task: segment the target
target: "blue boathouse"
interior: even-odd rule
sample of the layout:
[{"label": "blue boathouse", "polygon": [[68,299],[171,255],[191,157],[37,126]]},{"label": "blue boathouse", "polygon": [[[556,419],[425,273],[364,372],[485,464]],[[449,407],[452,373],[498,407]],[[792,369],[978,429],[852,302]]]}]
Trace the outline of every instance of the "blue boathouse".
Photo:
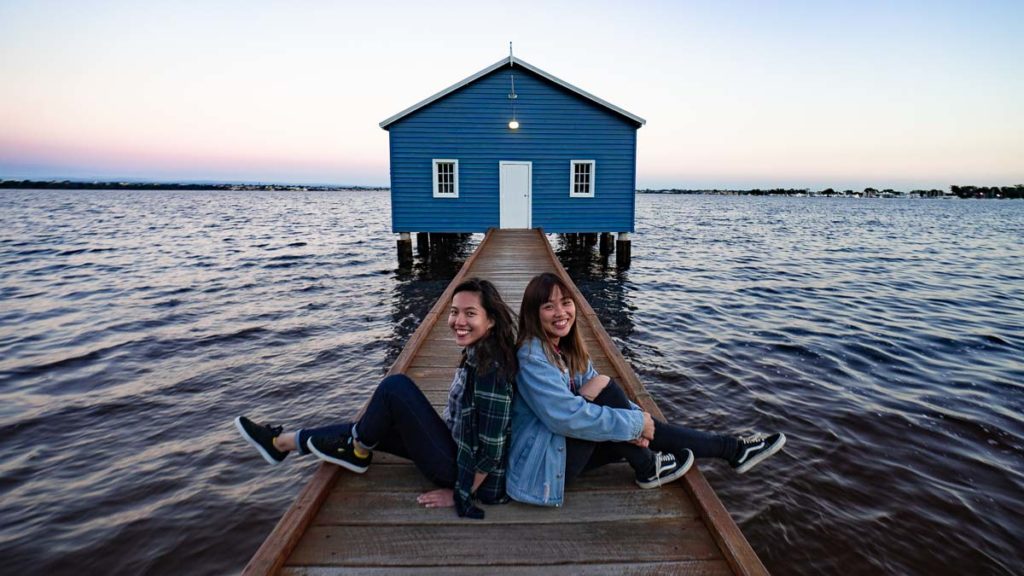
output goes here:
[{"label": "blue boathouse", "polygon": [[490,228],[543,228],[545,232],[560,233],[618,232],[622,241],[635,229],[636,132],[646,121],[511,55],[379,123],[389,133],[392,218],[392,231],[401,234],[401,242],[411,242],[410,233],[458,233],[483,232]]}]

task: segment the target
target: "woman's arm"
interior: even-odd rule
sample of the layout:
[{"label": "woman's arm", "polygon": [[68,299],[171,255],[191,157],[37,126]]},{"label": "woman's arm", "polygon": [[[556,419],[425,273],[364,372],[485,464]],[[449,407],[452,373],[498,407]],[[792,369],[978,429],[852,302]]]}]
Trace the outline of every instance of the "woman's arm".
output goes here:
[{"label": "woman's arm", "polygon": [[478,450],[475,463],[477,474],[473,486],[474,493],[487,475],[503,464],[506,447],[507,432],[511,416],[511,407],[512,399],[510,382],[499,376],[498,371],[492,369],[489,373],[481,375],[477,373],[474,389],[476,409],[477,429],[478,436],[477,440]]},{"label": "woman's arm", "polygon": [[[595,375],[586,380],[585,384],[580,387],[579,391],[579,395],[583,397],[589,402],[594,402],[596,399],[611,382],[611,378],[605,375],[597,374],[593,368],[592,364],[588,364],[588,372],[583,377]],[[645,411],[643,412],[644,420],[643,429],[641,437],[631,441],[641,447],[647,447],[654,434],[654,425],[652,417]],[[635,410],[640,410],[642,409],[630,400],[630,407]]]},{"label": "woman's arm", "polygon": [[519,394],[542,423],[550,430],[560,435],[595,441],[629,441],[640,437],[644,424],[642,412],[626,409],[619,409],[595,405],[572,393],[562,379],[562,372],[547,359],[539,344],[535,341],[522,347],[519,352],[520,370],[517,378]]}]

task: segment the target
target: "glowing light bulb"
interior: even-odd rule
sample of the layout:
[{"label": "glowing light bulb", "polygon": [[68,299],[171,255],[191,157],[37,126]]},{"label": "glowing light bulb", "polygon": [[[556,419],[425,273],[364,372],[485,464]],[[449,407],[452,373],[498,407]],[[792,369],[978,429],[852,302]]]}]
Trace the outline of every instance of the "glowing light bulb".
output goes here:
[{"label": "glowing light bulb", "polygon": [[508,126],[510,129],[515,130],[519,128],[519,122],[515,120],[513,120],[509,122]]}]

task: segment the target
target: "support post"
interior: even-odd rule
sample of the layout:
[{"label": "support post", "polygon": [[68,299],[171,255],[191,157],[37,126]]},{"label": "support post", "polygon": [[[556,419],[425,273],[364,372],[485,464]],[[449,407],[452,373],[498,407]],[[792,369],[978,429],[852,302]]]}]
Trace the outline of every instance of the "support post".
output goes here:
[{"label": "support post", "polygon": [[429,252],[429,233],[425,232],[418,232],[416,235],[417,250],[421,258],[426,256]]},{"label": "support post", "polygon": [[613,237],[612,233],[606,232],[602,232],[600,235],[600,241],[599,250],[602,255],[610,254],[614,250],[614,246]]},{"label": "support post", "polygon": [[618,267],[624,269],[629,268],[631,261],[631,243],[628,232],[619,232],[616,244],[616,263]]},{"label": "support post", "polygon": [[399,265],[403,267],[410,266],[413,260],[412,253],[412,247],[411,234],[408,232],[400,232],[397,244],[397,250]]}]

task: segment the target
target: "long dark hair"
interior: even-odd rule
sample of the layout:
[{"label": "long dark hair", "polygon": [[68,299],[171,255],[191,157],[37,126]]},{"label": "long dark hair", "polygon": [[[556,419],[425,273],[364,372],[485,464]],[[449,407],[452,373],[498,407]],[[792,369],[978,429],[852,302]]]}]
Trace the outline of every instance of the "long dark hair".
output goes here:
[{"label": "long dark hair", "polygon": [[558,359],[556,352],[542,326],[540,319],[540,309],[550,298],[554,288],[558,287],[564,297],[572,300],[576,309],[576,315],[569,333],[559,341],[559,349],[566,362],[570,375],[582,374],[586,372],[590,357],[578,327],[580,307],[572,292],[559,276],[546,272],[532,278],[524,291],[519,318],[517,348],[533,337],[539,339],[550,362],[556,366],[563,367],[563,363]]},{"label": "long dark hair", "polygon": [[494,325],[485,337],[477,343],[475,350],[478,369],[483,373],[491,372],[496,362],[500,376],[510,379],[518,372],[518,364],[515,349],[515,323],[514,314],[502,298],[494,284],[489,281],[477,278],[470,278],[457,285],[452,294],[453,297],[460,292],[473,292],[479,294],[481,303],[489,319],[494,320]]}]

